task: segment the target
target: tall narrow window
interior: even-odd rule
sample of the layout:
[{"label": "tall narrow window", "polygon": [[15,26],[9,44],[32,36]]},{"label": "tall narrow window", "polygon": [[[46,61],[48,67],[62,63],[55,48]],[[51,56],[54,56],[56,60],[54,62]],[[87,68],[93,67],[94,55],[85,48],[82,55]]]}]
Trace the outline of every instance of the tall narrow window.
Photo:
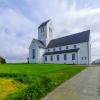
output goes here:
[{"label": "tall narrow window", "polygon": [[51,28],[49,26],[49,32],[51,32]]},{"label": "tall narrow window", "polygon": [[49,51],[50,51],[49,47],[48,50]]},{"label": "tall narrow window", "polygon": [[86,61],[86,57],[85,55],[85,59]]},{"label": "tall narrow window", "polygon": [[45,56],[45,61],[47,61],[47,56]]},{"label": "tall narrow window", "polygon": [[75,54],[72,54],[72,60],[75,60]]},{"label": "tall narrow window", "polygon": [[35,57],[35,49],[33,49],[33,60]]},{"label": "tall narrow window", "polygon": [[41,28],[41,34],[42,32],[42,26]]},{"label": "tall narrow window", "polygon": [[52,28],[49,27],[49,32],[52,32]]},{"label": "tall narrow window", "polygon": [[61,47],[58,49],[61,50]]},{"label": "tall narrow window", "polygon": [[44,26],[42,31],[44,32]]},{"label": "tall narrow window", "polygon": [[66,46],[66,49],[68,49],[68,46]]},{"label": "tall narrow window", "polygon": [[51,61],[53,61],[53,56],[51,56]]},{"label": "tall narrow window", "polygon": [[64,60],[67,60],[67,57],[65,53],[64,56]]},{"label": "tall narrow window", "polygon": [[57,61],[59,61],[59,55],[57,55]]},{"label": "tall narrow window", "polygon": [[53,51],[55,51],[55,48],[53,48]]}]

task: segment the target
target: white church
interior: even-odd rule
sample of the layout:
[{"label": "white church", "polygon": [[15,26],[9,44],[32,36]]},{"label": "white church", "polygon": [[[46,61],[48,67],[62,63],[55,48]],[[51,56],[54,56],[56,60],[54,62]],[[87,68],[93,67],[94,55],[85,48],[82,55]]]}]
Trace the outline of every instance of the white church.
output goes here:
[{"label": "white church", "polygon": [[51,20],[47,20],[47,21],[42,23],[38,28],[38,39],[33,39],[30,45],[29,50],[29,63],[49,63],[66,64],[90,64],[91,62],[91,49],[90,34],[90,30],[85,31],[74,34],[59,38],[53,39],[53,27],[52,22]]}]

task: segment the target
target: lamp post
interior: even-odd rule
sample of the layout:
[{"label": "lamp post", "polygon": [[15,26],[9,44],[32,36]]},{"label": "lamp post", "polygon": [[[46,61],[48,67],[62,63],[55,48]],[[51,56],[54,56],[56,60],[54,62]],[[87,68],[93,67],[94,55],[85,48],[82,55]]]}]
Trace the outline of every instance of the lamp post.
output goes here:
[{"label": "lamp post", "polygon": [[27,62],[29,65],[29,57],[27,57]]}]

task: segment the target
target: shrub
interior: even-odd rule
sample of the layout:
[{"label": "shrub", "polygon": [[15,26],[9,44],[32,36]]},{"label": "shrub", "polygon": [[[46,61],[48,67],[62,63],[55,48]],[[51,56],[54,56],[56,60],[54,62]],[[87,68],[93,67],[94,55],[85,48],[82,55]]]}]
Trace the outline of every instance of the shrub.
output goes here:
[{"label": "shrub", "polygon": [[19,91],[13,94],[9,95],[4,99],[8,100],[38,100],[42,97],[46,95],[52,88],[52,83],[50,79],[46,77],[42,76],[40,76],[35,79],[34,80],[27,88],[19,92]]},{"label": "shrub", "polygon": [[6,60],[2,57],[0,55],[0,63],[2,64],[6,63]]}]

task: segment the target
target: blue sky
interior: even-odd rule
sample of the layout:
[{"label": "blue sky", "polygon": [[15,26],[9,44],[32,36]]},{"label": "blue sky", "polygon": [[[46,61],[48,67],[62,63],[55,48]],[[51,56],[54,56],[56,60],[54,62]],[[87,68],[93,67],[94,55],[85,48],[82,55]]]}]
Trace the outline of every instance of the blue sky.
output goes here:
[{"label": "blue sky", "polygon": [[91,30],[92,51],[92,60],[99,58],[100,58],[100,52],[99,54],[100,48],[100,4],[100,0],[0,0],[0,55],[6,58],[8,62],[24,62],[28,56],[28,49],[32,39],[35,38],[37,38],[37,28],[40,23],[46,20],[51,19],[52,19],[54,27],[54,38],[55,38],[71,34],[89,29]]}]

